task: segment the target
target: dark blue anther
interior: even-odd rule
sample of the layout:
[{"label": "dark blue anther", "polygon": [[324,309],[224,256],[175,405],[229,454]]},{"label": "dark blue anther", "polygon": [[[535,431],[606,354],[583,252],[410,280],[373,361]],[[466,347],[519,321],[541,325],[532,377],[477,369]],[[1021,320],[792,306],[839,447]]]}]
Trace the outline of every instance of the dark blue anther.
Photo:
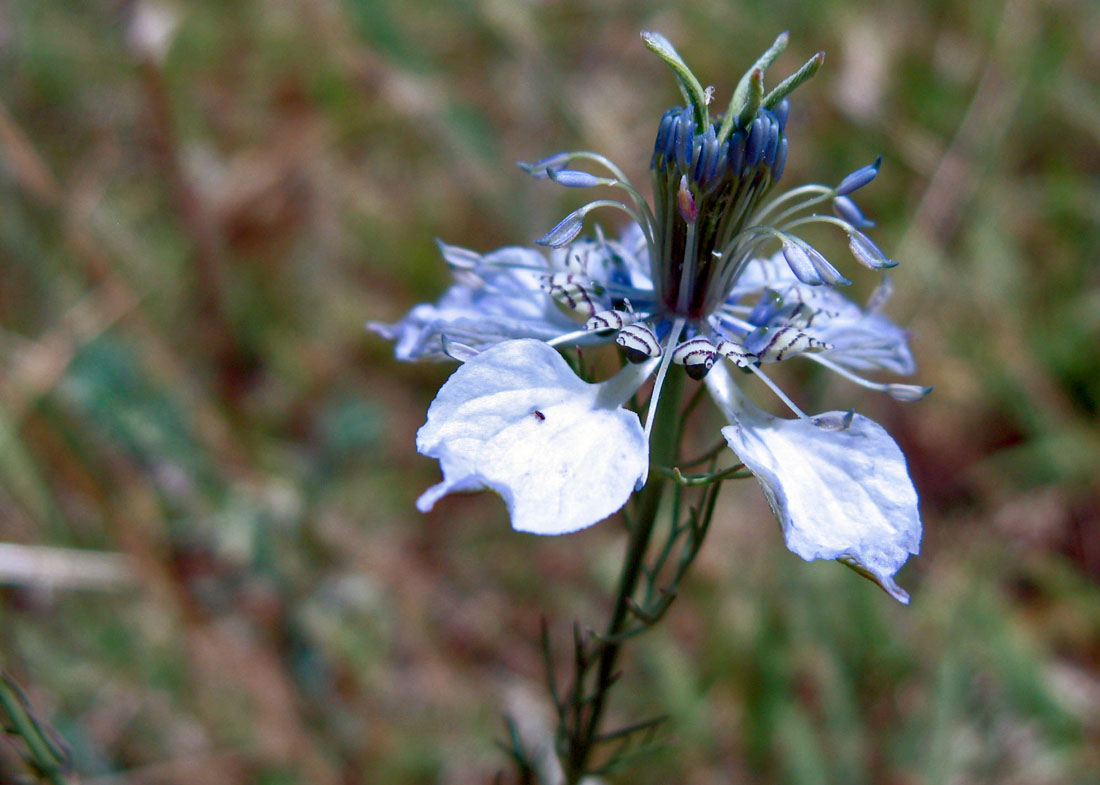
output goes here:
[{"label": "dark blue anther", "polygon": [[780,135],[779,123],[771,116],[770,112],[765,112],[764,119],[768,122],[767,137],[767,141],[764,148],[763,159],[765,165],[772,166],[774,162]]},{"label": "dark blue anther", "polygon": [[727,165],[729,154],[729,143],[716,145],[718,151],[713,168],[712,178],[709,187],[712,189],[722,182],[722,178],[719,174],[724,172]]},{"label": "dark blue anther", "polygon": [[759,163],[763,153],[766,141],[767,127],[767,121],[759,115],[753,122],[751,126],[746,144],[745,157],[745,163],[748,168],[754,167]]},{"label": "dark blue anther", "polygon": [[679,111],[677,111],[671,122],[665,138],[663,152],[665,164],[670,166],[675,154],[675,148],[679,127]]},{"label": "dark blue anther", "polygon": [[666,159],[670,154],[669,147],[674,125],[679,114],[679,109],[672,109],[665,112],[661,119],[654,146],[654,156],[663,155]]},{"label": "dark blue anther", "polygon": [[846,196],[838,196],[833,201],[833,208],[835,213],[841,218],[853,226],[860,229],[874,227],[874,222],[866,218],[856,203],[850,198]]},{"label": "dark blue anther", "polygon": [[695,134],[693,113],[691,107],[686,107],[681,114],[677,125],[676,146],[676,159],[682,173],[687,173],[691,162],[692,148]]},{"label": "dark blue anther", "polygon": [[849,194],[863,187],[872,181],[876,176],[881,164],[882,158],[880,154],[873,164],[858,169],[846,176],[837,187],[836,193],[841,196]]},{"label": "dark blue anther", "polygon": [[698,182],[699,178],[698,174],[705,165],[706,151],[705,137],[702,135],[695,135],[693,142],[692,155],[690,173],[693,182]]},{"label": "dark blue anther", "polygon": [[743,131],[735,131],[731,136],[728,142],[729,151],[728,156],[728,164],[731,175],[736,178],[740,176],[744,168],[746,137]]},{"label": "dark blue anther", "polygon": [[696,139],[701,148],[694,172],[694,181],[704,189],[714,176],[719,153],[716,132],[712,124],[704,134]]},{"label": "dark blue anther", "polygon": [[773,181],[778,181],[782,176],[785,166],[787,158],[789,145],[785,135],[779,141],[775,157],[775,162],[772,168],[772,175]]},{"label": "dark blue anther", "polygon": [[779,124],[780,132],[784,131],[789,114],[790,107],[790,103],[788,99],[784,98],[770,110]]}]

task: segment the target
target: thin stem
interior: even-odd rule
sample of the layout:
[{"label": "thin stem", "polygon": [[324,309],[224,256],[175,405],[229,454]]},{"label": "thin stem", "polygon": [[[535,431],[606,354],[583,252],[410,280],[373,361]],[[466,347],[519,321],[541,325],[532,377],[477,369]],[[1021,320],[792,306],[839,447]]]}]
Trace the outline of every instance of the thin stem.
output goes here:
[{"label": "thin stem", "polygon": [[[571,739],[566,766],[567,783],[576,783],[586,774],[590,757],[596,743],[607,694],[622,644],[620,637],[630,617],[630,602],[642,573],[644,560],[659,512],[666,482],[663,477],[653,476],[641,492],[637,513],[625,554],[614,608],[603,638],[607,641],[600,651],[592,703],[583,727],[578,723],[576,735]],[[678,450],[676,439],[678,424],[677,416],[683,389],[683,374],[677,373],[667,377],[665,388],[656,404],[657,410],[651,418],[653,427],[650,460],[655,465],[672,465],[676,461]]]},{"label": "thin stem", "polygon": [[[49,731],[41,726],[29,713],[26,700],[17,684],[6,675],[0,671],[0,708],[7,719],[11,723],[9,733],[13,733],[23,739],[29,754],[29,762],[53,785],[67,785],[69,780],[63,771],[67,756],[65,751],[57,748],[48,737]],[[7,726],[9,722],[4,722],[2,726]]]},{"label": "thin stem", "polygon": [[656,467],[661,474],[673,478],[679,485],[687,487],[709,485],[727,479],[741,479],[753,476],[745,468],[743,464],[739,463],[722,471],[701,474],[687,475],[683,474],[679,467]]}]

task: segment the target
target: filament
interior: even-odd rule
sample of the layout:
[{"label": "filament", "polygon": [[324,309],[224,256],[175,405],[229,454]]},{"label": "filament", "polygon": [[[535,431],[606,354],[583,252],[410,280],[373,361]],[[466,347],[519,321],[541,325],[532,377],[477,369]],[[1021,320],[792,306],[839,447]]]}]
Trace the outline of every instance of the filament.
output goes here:
[{"label": "filament", "polygon": [[760,378],[780,399],[783,403],[787,405],[798,418],[812,423],[811,418],[807,415],[762,371],[755,364],[751,364],[746,367]]}]

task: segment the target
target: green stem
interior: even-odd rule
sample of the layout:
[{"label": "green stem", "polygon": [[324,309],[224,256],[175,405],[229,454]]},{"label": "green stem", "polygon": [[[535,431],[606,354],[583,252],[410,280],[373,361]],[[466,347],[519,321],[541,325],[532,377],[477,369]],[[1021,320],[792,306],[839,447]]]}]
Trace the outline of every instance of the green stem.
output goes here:
[{"label": "green stem", "polygon": [[[667,480],[657,472],[651,472],[649,482],[641,493],[622,568],[615,604],[605,635],[607,642],[601,649],[592,704],[583,727],[578,726],[570,744],[567,766],[567,783],[577,783],[587,772],[588,762],[598,736],[607,693],[613,679],[615,666],[623,641],[619,638],[630,618],[630,601],[637,587],[660,507]],[[678,456],[678,417],[684,382],[684,373],[670,373],[667,378],[657,406],[650,445],[650,460],[653,465],[666,466],[674,464]]]},{"label": "green stem", "polygon": [[68,781],[62,770],[63,753],[56,752],[44,734],[46,733],[30,715],[25,706],[25,701],[17,685],[4,673],[0,672],[0,708],[11,723],[11,728],[7,731],[22,738],[26,744],[30,757],[30,761],[52,785],[67,785]]}]

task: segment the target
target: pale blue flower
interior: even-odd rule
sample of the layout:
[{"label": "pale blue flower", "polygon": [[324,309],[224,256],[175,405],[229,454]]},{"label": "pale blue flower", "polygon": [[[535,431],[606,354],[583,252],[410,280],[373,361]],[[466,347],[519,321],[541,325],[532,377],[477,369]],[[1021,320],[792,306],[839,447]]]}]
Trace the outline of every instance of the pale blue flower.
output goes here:
[{"label": "pale blue flower", "polygon": [[[781,177],[787,154],[787,93],[820,63],[820,55],[765,97],[761,74],[785,43],[783,36],[743,79],[725,116],[711,120],[700,87],[665,40],[651,34],[646,43],[673,66],[690,105],[667,111],[658,128],[652,163],[655,203],[652,209],[617,167],[596,153],[562,153],[524,168],[567,187],[606,187],[624,193],[627,201],[595,200],[571,214],[539,241],[549,252],[509,247],[486,255],[441,244],[455,282],[435,305],[419,305],[398,323],[367,325],[394,341],[399,359],[452,357],[465,362],[441,389],[416,440],[419,452],[440,460],[444,479],[417,500],[424,512],[448,492],[489,488],[503,496],[516,529],[555,535],[586,527],[616,512],[648,476],[648,440],[663,382],[673,363],[706,385],[730,424],[721,431],[738,458],[758,479],[793,552],[805,559],[838,559],[863,572],[903,602],[909,599],[892,577],[919,545],[921,529],[916,496],[899,448],[879,425],[850,411],[808,416],[767,376],[767,365],[792,359],[815,362],[865,387],[881,390],[900,400],[918,400],[929,388],[868,380],[863,372],[912,373],[915,369],[906,333],[881,313],[891,291],[887,279],[862,308],[836,290],[850,281],[796,231],[811,223],[843,231],[855,263],[878,271],[895,265],[861,230],[869,225],[850,195],[877,175],[880,161],[851,173],[836,187],[804,185],[764,202],[769,187]],[[619,375],[591,385],[577,378],[554,348],[613,342],[621,346],[628,361]],[[786,420],[764,412],[740,393],[732,369],[758,376],[796,416]],[[579,237],[586,214],[604,206],[626,211],[634,220],[617,240]],[[624,405],[654,372],[656,376],[645,425]],[[579,163],[607,174],[572,168]],[[835,216],[815,212],[831,205]]]}]

